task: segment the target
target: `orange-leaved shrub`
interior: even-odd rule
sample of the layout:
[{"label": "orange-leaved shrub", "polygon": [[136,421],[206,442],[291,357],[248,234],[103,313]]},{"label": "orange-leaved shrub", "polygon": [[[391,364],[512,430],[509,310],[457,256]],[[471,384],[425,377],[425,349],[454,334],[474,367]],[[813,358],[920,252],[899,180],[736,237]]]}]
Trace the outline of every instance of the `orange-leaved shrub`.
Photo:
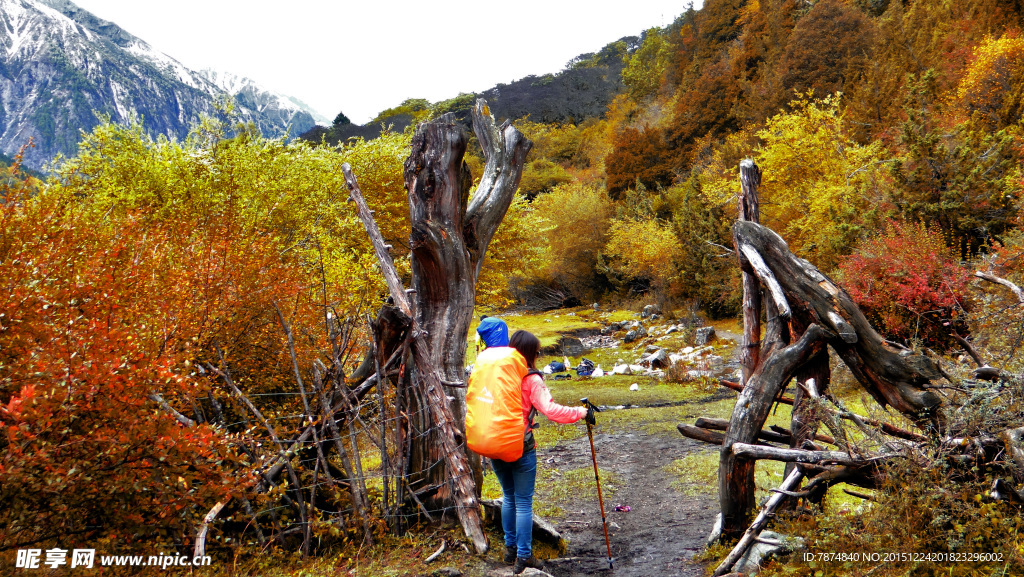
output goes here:
[{"label": "orange-leaved shrub", "polygon": [[[316,351],[325,350],[324,305],[348,289],[308,260],[316,251],[315,237],[273,219],[288,207],[275,205],[261,214],[251,210],[259,201],[281,201],[267,183],[239,186],[239,175],[256,174],[292,150],[267,152],[265,142],[237,143],[239,157],[248,163],[227,167],[223,142],[214,167],[197,147],[147,141],[128,131],[113,130],[96,154],[98,168],[33,189],[25,179],[9,179],[0,192],[0,473],[0,550],[29,547],[94,548],[99,552],[188,551],[204,514],[216,503],[256,492],[253,458],[265,453],[244,425],[246,414],[201,364],[225,367],[246,394],[261,393],[261,407],[268,418],[297,412],[293,371],[277,309],[291,323],[301,371],[307,371]],[[146,180],[114,179],[109,173],[135,163]],[[151,189],[164,195],[155,202],[141,200]],[[290,424],[278,424],[279,435],[291,435]],[[344,298],[374,302],[372,296]]]}]

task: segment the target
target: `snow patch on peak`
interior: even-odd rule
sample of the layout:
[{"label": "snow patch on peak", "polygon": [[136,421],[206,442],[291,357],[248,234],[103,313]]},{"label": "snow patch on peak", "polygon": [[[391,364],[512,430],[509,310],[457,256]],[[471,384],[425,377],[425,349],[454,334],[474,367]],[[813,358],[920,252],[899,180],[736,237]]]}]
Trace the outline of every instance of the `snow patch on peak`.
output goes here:
[{"label": "snow patch on peak", "polygon": [[305,112],[309,114],[318,122],[328,123],[329,121],[325,116],[300,100],[293,97],[270,89],[249,78],[231,73],[207,68],[202,70],[198,74],[211,83],[227,93],[236,97],[245,91],[256,95],[262,95],[264,101],[263,108],[271,107],[290,112]]}]

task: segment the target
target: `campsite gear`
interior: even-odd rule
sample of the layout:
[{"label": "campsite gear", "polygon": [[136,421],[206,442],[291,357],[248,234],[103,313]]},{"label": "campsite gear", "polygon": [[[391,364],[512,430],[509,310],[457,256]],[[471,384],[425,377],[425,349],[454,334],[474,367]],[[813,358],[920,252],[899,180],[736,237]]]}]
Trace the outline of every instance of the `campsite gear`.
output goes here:
[{"label": "campsite gear", "polygon": [[518,351],[510,347],[489,347],[479,354],[473,372],[470,376],[466,399],[466,438],[468,447],[481,456],[512,463],[522,457],[524,451],[525,433],[523,425],[522,382],[528,373],[526,361]]},{"label": "campsite gear", "polygon": [[559,373],[567,371],[567,366],[565,363],[557,361],[551,361],[547,367],[551,373]]},{"label": "campsite gear", "polygon": [[557,381],[564,380],[571,380],[571,375],[567,374],[559,374],[554,376],[553,380]]},{"label": "campsite gear", "polygon": [[594,371],[593,370],[592,376],[596,378],[605,376],[605,372],[602,370],[600,365],[597,365],[597,366]]},{"label": "campsite gear", "polygon": [[508,327],[506,323],[500,319],[495,317],[487,317],[482,320],[477,328],[477,332],[481,337],[487,347],[507,347],[509,343]]},{"label": "campsite gear", "polygon": [[632,508],[628,505],[620,505],[622,504],[614,506],[614,511],[619,512],[630,512]]},{"label": "campsite gear", "polygon": [[594,363],[591,360],[584,358],[576,368],[577,375],[582,377],[583,376],[590,376],[593,374],[595,367]]},{"label": "campsite gear", "polygon": [[592,456],[596,483],[599,499],[602,520],[604,527],[604,532],[608,556],[609,570],[613,569],[613,559],[611,553],[607,524],[603,504],[603,499],[596,460],[596,453],[594,446],[592,429],[596,421],[593,414],[601,410],[591,403],[588,398],[582,398],[581,403],[588,408],[588,413],[586,417],[588,436],[592,452]]}]

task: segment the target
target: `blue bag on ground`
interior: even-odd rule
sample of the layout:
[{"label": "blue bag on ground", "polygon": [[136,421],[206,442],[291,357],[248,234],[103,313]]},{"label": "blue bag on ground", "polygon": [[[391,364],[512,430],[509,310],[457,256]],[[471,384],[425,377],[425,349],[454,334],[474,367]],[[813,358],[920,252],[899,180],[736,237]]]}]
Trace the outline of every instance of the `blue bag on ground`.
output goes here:
[{"label": "blue bag on ground", "polygon": [[552,373],[558,373],[563,372],[567,370],[565,364],[560,361],[552,361],[548,366],[551,370]]},{"label": "blue bag on ground", "polygon": [[577,368],[576,366],[576,371],[578,376],[590,376],[593,372],[595,368],[595,364],[591,360],[583,358]]}]

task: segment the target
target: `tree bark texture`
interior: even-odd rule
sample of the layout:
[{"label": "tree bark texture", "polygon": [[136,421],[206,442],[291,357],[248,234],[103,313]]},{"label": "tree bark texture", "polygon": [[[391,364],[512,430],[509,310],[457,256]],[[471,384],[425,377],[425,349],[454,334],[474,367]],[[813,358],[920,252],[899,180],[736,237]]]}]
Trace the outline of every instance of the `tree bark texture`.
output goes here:
[{"label": "tree bark texture", "polygon": [[753,444],[764,425],[774,400],[799,367],[824,350],[826,331],[817,325],[811,325],[796,343],[777,350],[762,361],[745,385],[736,402],[721,451],[719,474],[719,487],[720,505],[723,518],[723,535],[737,536],[742,532],[755,505],[755,488],[754,479],[755,461],[737,456],[731,448],[735,443]]},{"label": "tree bark texture", "polygon": [[[465,431],[465,352],[468,332],[474,307],[477,281],[490,242],[513,199],[532,142],[508,122],[497,127],[485,101],[480,98],[473,111],[473,126],[485,157],[485,167],[476,191],[470,200],[471,174],[463,159],[468,139],[453,115],[449,114],[420,127],[412,140],[412,151],[405,165],[405,180],[410,203],[413,286],[420,337],[430,355],[431,365],[439,369],[438,381],[446,385],[444,392],[451,400],[451,412],[461,434]],[[428,436],[413,446],[414,460],[427,466],[436,460],[437,442]],[[483,481],[479,457],[468,451],[477,490]],[[427,468],[425,483],[429,487],[443,480],[440,472]],[[449,497],[442,490],[433,500],[437,507]]]},{"label": "tree bark texture", "polygon": [[[752,272],[742,271],[743,297],[742,306],[744,325],[740,363],[742,371],[742,383],[746,383],[758,364],[760,348],[761,318],[761,292],[757,279]],[[761,172],[751,159],[746,159],[740,164],[741,186],[742,191],[738,200],[738,220],[743,221],[759,222],[759,208],[757,190],[760,182]]]}]

